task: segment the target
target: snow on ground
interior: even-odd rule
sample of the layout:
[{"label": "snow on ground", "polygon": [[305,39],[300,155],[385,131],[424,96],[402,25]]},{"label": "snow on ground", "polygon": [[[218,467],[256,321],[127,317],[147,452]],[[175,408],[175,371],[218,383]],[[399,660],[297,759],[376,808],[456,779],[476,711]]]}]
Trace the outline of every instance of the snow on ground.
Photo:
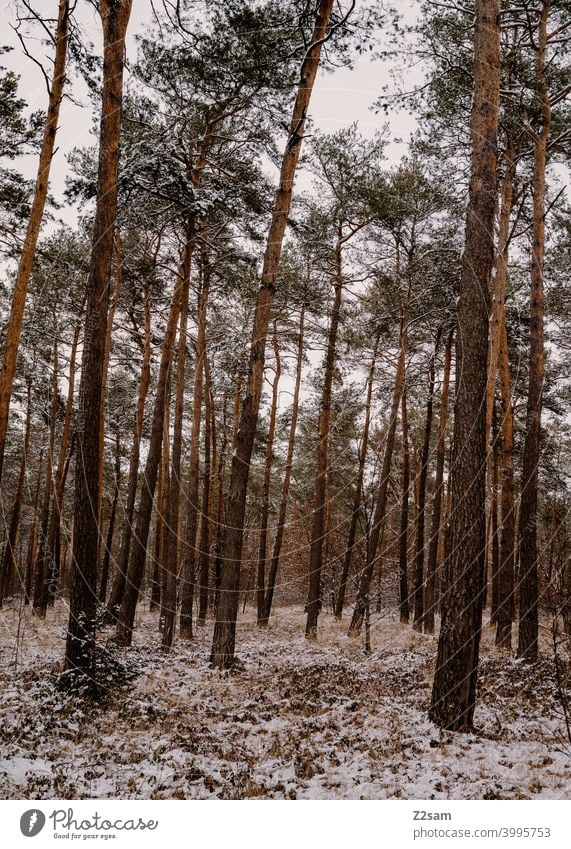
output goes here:
[{"label": "snow on ground", "polygon": [[[137,665],[140,674],[98,706],[56,691],[53,681],[61,668],[67,612],[62,602],[43,624],[27,613],[21,621],[18,664],[15,670],[17,610],[0,611],[0,797],[5,798],[143,798],[438,799],[571,798],[571,747],[566,741],[562,707],[555,695],[554,666],[546,643],[544,659],[530,667],[494,650],[491,629],[485,629],[476,725],[479,733],[467,735],[439,731],[427,718],[436,640],[399,624],[393,612],[372,618],[372,655],[364,653],[362,640],[348,640],[345,626],[322,614],[318,642],[310,645],[304,638],[304,614],[300,608],[279,609],[267,633],[259,633],[248,611],[238,626],[238,668],[227,674],[208,666],[212,627],[201,628],[192,644],[179,643],[167,658],[158,648],[156,616],[146,613],[139,620],[133,648],[120,653]],[[113,634],[111,629],[101,635],[102,642]]]}]

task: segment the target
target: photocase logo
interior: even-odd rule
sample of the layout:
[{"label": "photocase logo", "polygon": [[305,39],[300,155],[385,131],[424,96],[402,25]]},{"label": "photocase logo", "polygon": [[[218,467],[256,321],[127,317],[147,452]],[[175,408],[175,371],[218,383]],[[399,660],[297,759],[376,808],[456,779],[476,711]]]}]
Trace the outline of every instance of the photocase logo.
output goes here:
[{"label": "photocase logo", "polygon": [[45,825],[46,818],[43,812],[38,809],[32,809],[25,812],[20,819],[20,828],[23,835],[29,837],[33,837],[39,834]]}]

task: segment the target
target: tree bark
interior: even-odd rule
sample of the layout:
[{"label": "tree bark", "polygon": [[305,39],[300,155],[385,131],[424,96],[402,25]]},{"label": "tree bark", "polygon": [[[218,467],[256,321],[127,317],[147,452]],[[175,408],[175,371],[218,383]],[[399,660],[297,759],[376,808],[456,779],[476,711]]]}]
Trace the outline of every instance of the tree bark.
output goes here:
[{"label": "tree bark", "polygon": [[210,563],[209,552],[209,511],[211,476],[212,411],[211,406],[211,391],[210,374],[206,350],[203,361],[204,369],[204,391],[205,407],[204,466],[198,552],[199,558],[200,593],[199,598],[198,624],[204,627],[208,610],[209,590],[209,567]]},{"label": "tree bark", "polygon": [[544,375],[544,293],[543,289],[545,232],[545,177],[548,141],[551,127],[551,110],[545,75],[545,59],[550,0],[543,0],[537,37],[536,64],[536,77],[537,91],[542,109],[541,131],[534,138],[534,159],[532,185],[533,205],[533,235],[531,265],[529,377],[525,436],[523,454],[520,517],[520,580],[518,657],[532,662],[537,659],[539,619],[538,602],[538,552],[537,541],[538,473],[540,460],[541,418]]},{"label": "tree bark", "polygon": [[215,559],[214,575],[215,585],[214,606],[216,611],[218,605],[221,581],[223,536],[224,522],[224,475],[226,459],[226,452],[228,440],[227,425],[227,398],[225,397],[223,403],[223,421],[222,440],[218,462],[217,477],[217,503],[216,526]]},{"label": "tree bark", "polygon": [[53,347],[53,356],[51,390],[51,400],[49,418],[49,433],[47,451],[47,465],[41,516],[39,528],[39,542],[37,549],[34,571],[34,585],[33,608],[35,615],[42,619],[46,617],[51,571],[51,555],[48,543],[48,532],[50,509],[50,503],[53,485],[52,477],[58,394],[58,348],[57,339],[55,337]]},{"label": "tree bark", "polygon": [[285,150],[282,161],[279,185],[266,246],[260,287],[258,291],[252,332],[247,391],[241,414],[237,448],[233,456],[225,519],[226,525],[221,589],[212,647],[212,663],[219,668],[229,668],[234,662],[235,638],[240,577],[240,567],[248,477],[258,416],[263,377],[266,340],[272,302],[274,297],[276,277],[293,191],[293,184],[303,137],[311,94],[318,68],[322,44],[326,37],[334,0],[320,0],[316,13],[315,24],[310,45],[304,58]]},{"label": "tree bark", "polygon": [[377,355],[380,336],[376,337],[368,376],[365,409],[365,417],[358,461],[359,465],[350,523],[348,538],[335,606],[335,617],[341,620],[345,600],[347,583],[350,570],[360,511],[362,498],[364,473],[368,446],[373,380],[375,372]]},{"label": "tree bark", "polygon": [[424,569],[425,547],[425,517],[426,491],[431,434],[432,430],[433,406],[435,379],[435,360],[438,350],[440,338],[440,330],[436,339],[434,351],[432,356],[429,369],[429,382],[423,445],[418,482],[418,504],[416,518],[415,561],[414,614],[413,628],[418,631],[422,631],[425,611],[425,574]]},{"label": "tree bark", "polygon": [[[24,489],[31,430],[31,379],[28,379],[27,405],[22,458],[8,533],[2,561],[2,566],[0,574],[0,607],[2,606],[3,600],[8,593],[11,585],[16,563],[15,551],[19,531],[22,500]],[[23,577],[21,584],[25,584],[25,577]]]},{"label": "tree bark", "polygon": [[190,264],[190,252],[187,244],[184,250],[180,269],[175,282],[175,288],[163,340],[152,419],[148,453],[141,488],[141,493],[123,599],[119,613],[115,638],[119,645],[131,645],[134,620],[145,567],[147,545],[159,465],[161,459],[165,420],[165,410],[169,402],[171,367],[176,338],[176,333],[182,302],[185,278],[189,272]]},{"label": "tree bark", "polygon": [[401,324],[398,359],[390,413],[387,430],[379,487],[373,520],[367,542],[366,559],[365,566],[361,573],[355,605],[349,630],[349,636],[357,636],[361,631],[364,616],[370,593],[370,588],[376,563],[380,537],[385,518],[388,495],[388,488],[395,438],[399,407],[405,379],[405,362],[407,342],[407,333],[404,317]]},{"label": "tree bark", "polygon": [[70,602],[70,613],[66,646],[66,670],[86,674],[94,681],[95,665],[95,621],[97,593],[97,553],[99,549],[100,531],[96,509],[99,502],[100,458],[100,413],[102,400],[104,347],[106,338],[109,290],[113,253],[113,238],[117,208],[117,194],[125,40],[133,0],[100,0],[99,7],[103,30],[104,47],[102,107],[100,133],[97,196],[90,270],[87,285],[87,299],[79,401],[79,418],[75,485],[73,575]]},{"label": "tree bark", "polygon": [[150,382],[151,344],[151,321],[149,297],[149,288],[147,284],[144,288],[144,310],[145,332],[139,389],[136,409],[134,419],[132,442],[127,483],[127,489],[123,524],[117,562],[117,569],[108,605],[108,619],[114,619],[122,602],[129,561],[139,468],[140,448],[144,418],[145,404]]},{"label": "tree bark", "polygon": [[454,329],[451,329],[447,337],[445,351],[443,379],[441,394],[435,482],[432,510],[432,522],[428,553],[426,598],[424,618],[424,633],[434,634],[434,619],[437,606],[436,587],[438,560],[438,549],[442,526],[442,514],[444,486],[443,480],[444,474],[446,427],[448,415],[448,401]]},{"label": "tree bark", "polygon": [[121,450],[120,433],[118,429],[116,432],[115,455],[115,482],[108,527],[101,570],[101,576],[98,600],[100,604],[104,605],[106,599],[111,555],[113,543],[115,523],[120,490],[121,476]]},{"label": "tree bark", "polygon": [[489,299],[488,285],[494,261],[494,220],[496,200],[497,129],[499,101],[500,35],[499,0],[475,0],[474,62],[474,94],[471,121],[471,179],[458,307],[458,329],[456,339],[456,390],[454,428],[454,459],[451,472],[452,503],[446,561],[443,612],[430,713],[431,719],[441,727],[452,730],[467,730],[473,727],[481,627],[485,540],[485,405],[487,374]]},{"label": "tree bark", "polygon": [[513,443],[513,416],[505,310],[501,318],[501,341],[499,357],[501,393],[502,431],[502,472],[500,560],[498,580],[498,602],[496,620],[496,645],[501,648],[511,650],[512,626],[514,615],[515,532],[515,505]]},{"label": "tree bark", "polygon": [[44,451],[43,447],[40,452],[32,515],[32,521],[29,534],[26,561],[25,594],[25,604],[29,605],[32,601],[33,567],[34,567],[37,538],[37,525],[42,473]]},{"label": "tree bark", "polygon": [[[98,523],[102,528],[102,517],[104,486],[105,449],[105,398],[107,387],[114,318],[123,283],[123,258],[121,237],[119,228],[115,226],[114,231],[115,275],[115,283],[107,317],[107,326],[103,358],[103,380],[101,394],[99,441],[100,460],[99,469],[99,481],[98,490],[99,494],[98,515]],[[102,541],[100,538],[100,548]]]},{"label": "tree bark", "polygon": [[206,344],[206,331],[209,290],[209,274],[202,268],[202,284],[199,292],[198,307],[198,321],[193,396],[193,406],[188,489],[188,511],[185,534],[185,551],[182,561],[181,609],[180,622],[180,635],[182,639],[191,639],[193,635],[192,614],[197,557],[197,538],[200,508],[199,499],[200,435],[202,417],[203,367]]},{"label": "tree bark", "polygon": [[264,619],[265,588],[266,576],[267,545],[271,475],[273,462],[273,449],[276,425],[279,384],[281,373],[281,363],[279,349],[279,342],[277,334],[277,322],[274,320],[273,331],[273,346],[275,362],[274,377],[272,387],[272,397],[266,451],[262,499],[258,554],[257,583],[257,621],[259,625]]},{"label": "tree bark", "polygon": [[50,605],[54,603],[59,577],[59,539],[61,526],[61,510],[69,466],[73,452],[76,437],[72,433],[73,406],[75,394],[76,359],[81,323],[77,323],[74,335],[70,355],[70,361],[68,379],[68,392],[57,466],[53,484],[54,492],[53,505],[49,522],[47,542],[48,550],[51,561],[50,570],[50,577],[51,589],[48,600]]},{"label": "tree bark", "polygon": [[54,152],[60,107],[63,95],[69,31],[69,0],[59,0],[58,17],[54,36],[55,46],[54,68],[49,95],[48,108],[39,158],[34,194],[15,283],[6,333],[6,337],[0,382],[0,480],[2,475],[11,396],[18,353],[28,285],[30,279],[47,197],[51,165]]},{"label": "tree bark", "polygon": [[277,576],[286,521],[289,492],[293,463],[299,408],[299,399],[301,383],[303,360],[305,320],[305,302],[301,308],[299,324],[295,382],[292,406],[292,413],[288,441],[288,448],[281,493],[276,530],[264,602],[264,614],[262,620],[257,623],[262,626],[267,626],[271,612]]},{"label": "tree bark", "polygon": [[335,367],[337,337],[343,287],[342,262],[342,250],[343,236],[342,227],[339,225],[335,253],[335,265],[336,269],[335,292],[328,338],[319,421],[319,436],[314,487],[314,495],[309,565],[309,588],[307,604],[306,638],[313,640],[317,638],[318,617],[322,607],[321,592],[321,577],[323,557],[323,548],[326,530],[326,489],[329,457],[328,451],[333,379]]},{"label": "tree bark", "polygon": [[177,601],[179,507],[180,496],[182,433],[184,405],[185,374],[190,281],[190,254],[194,238],[194,221],[190,221],[187,235],[187,264],[183,277],[183,287],[181,295],[181,303],[177,360],[175,409],[170,476],[168,491],[165,524],[163,530],[163,554],[162,559],[165,577],[161,611],[162,648],[167,651],[171,648],[174,638]]},{"label": "tree bark", "polygon": [[410,454],[408,424],[406,383],[404,381],[401,402],[402,430],[402,489],[400,519],[399,548],[399,600],[400,622],[404,624],[409,624],[410,612],[408,581],[408,531],[410,484]]}]

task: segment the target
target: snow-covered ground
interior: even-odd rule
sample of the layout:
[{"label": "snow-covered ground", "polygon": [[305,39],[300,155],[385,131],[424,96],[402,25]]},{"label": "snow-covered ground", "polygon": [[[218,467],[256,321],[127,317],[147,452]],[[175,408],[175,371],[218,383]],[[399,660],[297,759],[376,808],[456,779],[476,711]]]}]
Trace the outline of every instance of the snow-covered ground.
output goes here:
[{"label": "snow-covered ground", "polygon": [[544,660],[529,667],[495,651],[490,628],[485,629],[476,722],[478,734],[441,733],[427,718],[436,641],[399,624],[392,612],[371,618],[372,655],[364,653],[362,642],[347,639],[346,626],[323,614],[317,644],[310,644],[303,638],[304,618],[301,608],[279,609],[267,633],[259,633],[248,611],[238,626],[239,668],[226,674],[208,667],[212,627],[200,629],[192,644],[181,644],[166,658],[158,648],[156,616],[145,613],[138,623],[133,649],[122,653],[140,669],[138,676],[98,706],[58,692],[53,685],[63,657],[66,610],[61,602],[42,624],[27,613],[21,622],[17,665],[15,669],[17,611],[0,611],[0,797],[5,798],[289,798],[438,799],[571,798],[571,748],[566,740],[562,706],[555,694],[554,667],[546,641]]}]

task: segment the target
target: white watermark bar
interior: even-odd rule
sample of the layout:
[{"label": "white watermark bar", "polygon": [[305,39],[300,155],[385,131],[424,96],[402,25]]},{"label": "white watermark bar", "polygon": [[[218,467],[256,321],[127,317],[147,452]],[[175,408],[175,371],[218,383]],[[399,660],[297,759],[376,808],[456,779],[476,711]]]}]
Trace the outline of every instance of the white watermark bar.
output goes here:
[{"label": "white watermark bar", "polygon": [[330,849],[348,849],[357,845],[376,848],[441,847],[449,849],[474,847],[568,849],[571,845],[571,801],[396,801],[231,801],[65,800],[13,801],[0,801],[1,845],[7,847],[59,845],[103,845],[121,848],[156,846],[172,849],[195,846],[234,849],[302,849],[306,847],[326,847]]}]

